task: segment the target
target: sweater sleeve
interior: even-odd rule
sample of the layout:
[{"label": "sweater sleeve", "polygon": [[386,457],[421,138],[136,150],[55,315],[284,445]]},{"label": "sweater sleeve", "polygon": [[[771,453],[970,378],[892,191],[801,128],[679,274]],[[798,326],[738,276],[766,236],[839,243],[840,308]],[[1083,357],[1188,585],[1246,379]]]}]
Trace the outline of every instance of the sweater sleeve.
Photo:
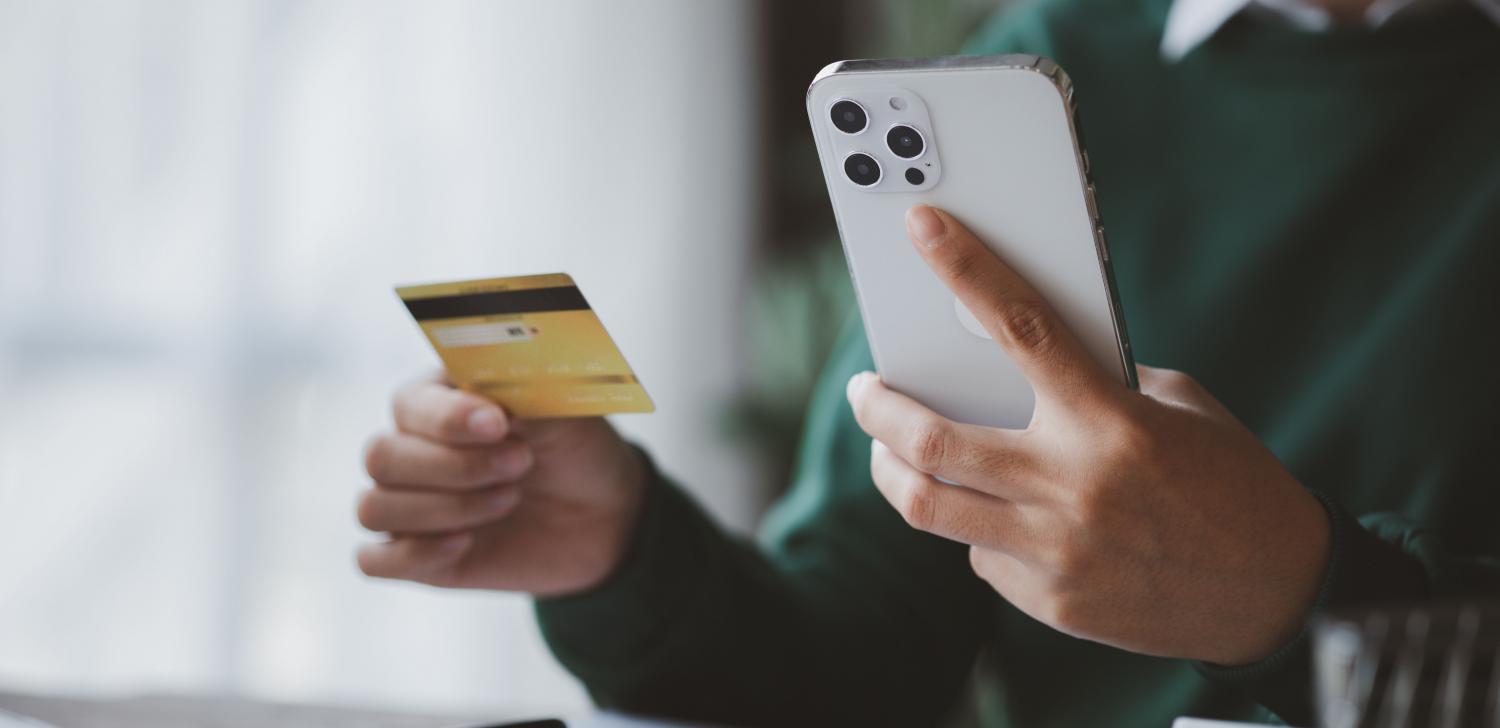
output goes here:
[{"label": "sweater sleeve", "polygon": [[987,628],[984,584],[969,574],[963,546],[907,528],[876,492],[868,472],[869,439],[857,428],[842,395],[847,377],[871,365],[858,326],[847,331],[814,395],[793,487],[768,517],[759,546],[728,535],[667,478],[655,474],[628,558],[606,583],[585,594],[537,601],[536,610],[544,637],[559,660],[583,682],[600,706],[681,719],[758,724],[930,724],[953,708]]},{"label": "sweater sleeve", "polygon": [[[1398,514],[1378,513],[1355,518],[1324,494],[1314,492],[1328,512],[1332,533],[1330,559],[1310,617],[1325,610],[1364,605],[1384,605],[1423,602],[1427,600],[1500,593],[1500,562],[1488,557],[1468,557],[1451,552],[1433,534]],[[1237,689],[1292,725],[1316,725],[1312,695],[1311,644],[1306,626],[1300,634],[1263,661],[1243,666],[1222,666],[1196,662],[1197,670],[1212,681]]]}]

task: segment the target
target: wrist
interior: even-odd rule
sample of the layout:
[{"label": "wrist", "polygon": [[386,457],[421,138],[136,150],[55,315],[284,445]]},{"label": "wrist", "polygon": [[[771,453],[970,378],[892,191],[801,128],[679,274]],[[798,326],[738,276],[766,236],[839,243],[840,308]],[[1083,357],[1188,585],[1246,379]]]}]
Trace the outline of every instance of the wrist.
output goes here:
[{"label": "wrist", "polygon": [[621,500],[614,514],[607,559],[598,578],[587,588],[593,588],[610,577],[626,559],[639,528],[649,484],[655,474],[644,452],[638,447],[620,438],[618,442],[621,451],[620,455],[619,480],[611,485],[621,494]]},{"label": "wrist", "polygon": [[[1282,551],[1277,558],[1281,565],[1271,569],[1264,594],[1266,619],[1239,645],[1207,658],[1208,662],[1225,666],[1253,665],[1270,659],[1301,636],[1309,619],[1322,602],[1331,562],[1333,543],[1332,514],[1320,499],[1308,491],[1300,491],[1301,507],[1293,510],[1297,515],[1289,519]],[[1225,640],[1226,648],[1235,644]]]},{"label": "wrist", "polygon": [[614,464],[605,470],[606,476],[589,486],[602,495],[585,512],[591,512],[570,530],[578,547],[578,566],[571,570],[576,576],[563,588],[531,592],[537,598],[563,598],[586,594],[603,588],[627,563],[638,539],[653,482],[657,476],[648,456],[639,448],[616,436],[616,456],[609,459]]}]

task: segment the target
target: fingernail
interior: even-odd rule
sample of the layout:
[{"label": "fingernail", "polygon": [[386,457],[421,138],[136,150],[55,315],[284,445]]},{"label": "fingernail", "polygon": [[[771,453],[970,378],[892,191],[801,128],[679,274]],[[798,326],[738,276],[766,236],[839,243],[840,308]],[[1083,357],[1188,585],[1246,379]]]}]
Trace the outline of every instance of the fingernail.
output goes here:
[{"label": "fingernail", "polygon": [[492,465],[494,472],[500,477],[515,477],[525,471],[531,464],[532,456],[528,447],[510,447],[492,457]]},{"label": "fingernail", "polygon": [[946,230],[945,223],[932,207],[925,205],[916,205],[909,209],[906,216],[906,222],[909,233],[930,248],[940,241]]},{"label": "fingernail", "polygon": [[468,427],[471,433],[478,437],[488,439],[495,439],[500,437],[504,434],[505,422],[499,411],[488,407],[482,407],[472,412],[468,419]]},{"label": "fingernail", "polygon": [[869,380],[871,372],[860,372],[851,377],[846,386],[846,397],[852,399],[865,385]]}]

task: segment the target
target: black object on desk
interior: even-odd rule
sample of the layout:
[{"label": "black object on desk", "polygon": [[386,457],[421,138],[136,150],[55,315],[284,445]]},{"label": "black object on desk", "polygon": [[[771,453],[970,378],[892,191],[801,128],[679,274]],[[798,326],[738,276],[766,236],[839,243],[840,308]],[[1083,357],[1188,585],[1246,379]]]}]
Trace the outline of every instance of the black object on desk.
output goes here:
[{"label": "black object on desk", "polygon": [[1322,728],[1459,728],[1500,726],[1500,604],[1487,603],[1415,608],[1370,609],[1330,614],[1314,624],[1314,670],[1318,711]]}]

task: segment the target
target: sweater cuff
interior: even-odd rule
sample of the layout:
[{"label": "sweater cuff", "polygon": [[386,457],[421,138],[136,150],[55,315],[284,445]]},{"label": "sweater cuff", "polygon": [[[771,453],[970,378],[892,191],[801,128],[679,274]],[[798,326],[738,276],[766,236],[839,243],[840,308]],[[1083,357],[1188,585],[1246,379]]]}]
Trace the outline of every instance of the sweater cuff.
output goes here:
[{"label": "sweater cuff", "polygon": [[648,472],[647,488],[636,527],[620,566],[599,585],[580,593],[535,600],[534,609],[544,639],[559,661],[589,686],[597,680],[618,681],[622,671],[637,671],[659,658],[673,640],[670,633],[685,626],[675,615],[691,614],[700,595],[705,555],[704,531],[717,531],[714,523],[673,484],[662,477],[644,451]]},{"label": "sweater cuff", "polygon": [[1322,492],[1310,491],[1326,509],[1330,525],[1330,552],[1322,583],[1313,606],[1296,637],[1261,661],[1242,666],[1225,666],[1202,662],[1193,663],[1199,673],[1214,682],[1234,688],[1272,711],[1279,717],[1293,725],[1312,725],[1316,722],[1312,698],[1311,642],[1308,630],[1312,617],[1326,610],[1354,606],[1408,602],[1423,599],[1429,592],[1427,576],[1419,561],[1396,546],[1375,536]]}]

